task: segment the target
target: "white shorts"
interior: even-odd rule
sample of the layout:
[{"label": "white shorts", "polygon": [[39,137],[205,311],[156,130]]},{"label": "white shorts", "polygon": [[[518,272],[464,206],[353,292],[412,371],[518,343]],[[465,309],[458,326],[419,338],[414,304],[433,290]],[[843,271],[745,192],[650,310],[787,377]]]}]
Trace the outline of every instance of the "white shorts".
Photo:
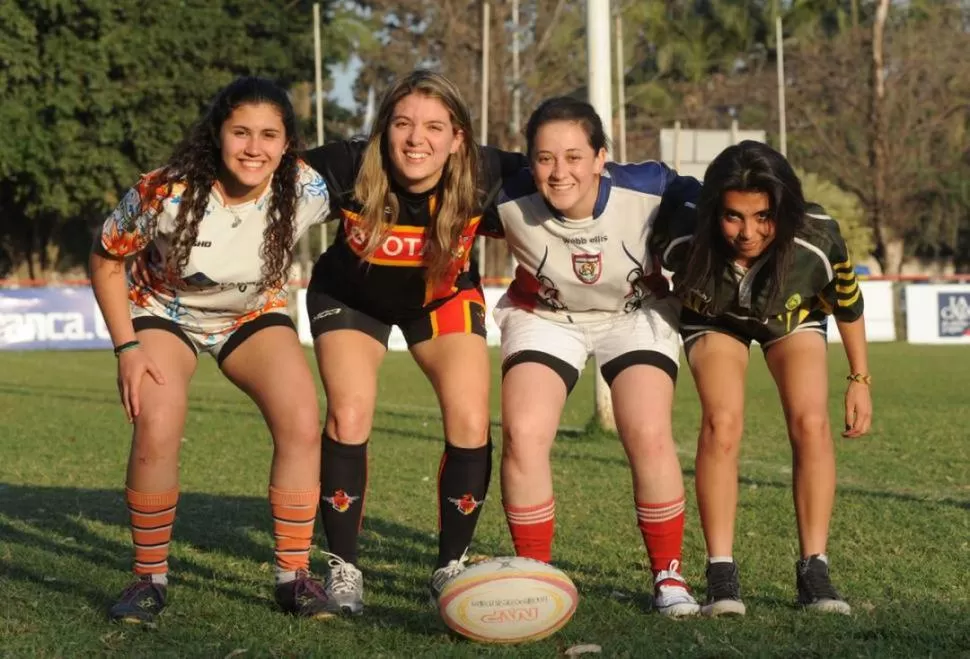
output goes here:
[{"label": "white shorts", "polygon": [[[571,391],[589,358],[594,356],[608,384],[627,366],[642,364],[656,366],[676,380],[681,342],[678,323],[680,304],[672,298],[657,301],[634,312],[613,314],[605,317],[599,314],[596,320],[583,322],[556,321],[515,306],[504,297],[494,309],[494,318],[501,331],[503,374],[518,363],[535,362],[546,364],[560,375]],[[574,320],[581,314],[570,314]]]}]

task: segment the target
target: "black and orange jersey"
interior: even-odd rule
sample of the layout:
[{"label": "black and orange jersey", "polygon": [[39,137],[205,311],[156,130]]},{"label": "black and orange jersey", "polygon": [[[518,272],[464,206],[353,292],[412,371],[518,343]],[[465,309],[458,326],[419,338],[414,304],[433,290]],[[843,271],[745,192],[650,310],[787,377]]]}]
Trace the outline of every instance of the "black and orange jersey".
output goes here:
[{"label": "black and orange jersey", "polygon": [[399,202],[399,216],[392,229],[372,254],[364,256],[367,237],[360,228],[361,203],[354,197],[354,187],[367,143],[363,140],[350,140],[331,143],[306,152],[303,159],[324,177],[330,192],[331,217],[340,222],[334,242],[315,264],[310,285],[311,289],[323,292],[351,307],[389,324],[397,324],[420,316],[436,308],[461,291],[478,286],[478,273],[469,267],[472,250],[484,213],[495,213],[494,200],[499,192],[503,178],[527,166],[526,156],[482,146],[480,153],[479,207],[461,236],[446,277],[436,283],[427,281],[423,258],[428,230],[431,225],[441,192],[439,188],[420,194],[409,193],[391,184]]}]

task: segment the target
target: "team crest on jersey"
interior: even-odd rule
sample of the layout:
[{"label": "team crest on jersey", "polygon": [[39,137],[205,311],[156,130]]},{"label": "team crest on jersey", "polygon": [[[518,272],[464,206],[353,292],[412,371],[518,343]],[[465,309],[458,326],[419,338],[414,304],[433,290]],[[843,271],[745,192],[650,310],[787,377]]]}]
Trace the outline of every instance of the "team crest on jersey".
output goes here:
[{"label": "team crest on jersey", "polygon": [[595,284],[599,279],[602,272],[602,253],[593,254],[579,253],[577,254],[572,254],[572,260],[573,270],[578,279],[585,284]]},{"label": "team crest on jersey", "polygon": [[793,311],[801,304],[802,300],[801,296],[797,292],[790,297],[788,299],[785,304],[785,308],[789,311]]}]

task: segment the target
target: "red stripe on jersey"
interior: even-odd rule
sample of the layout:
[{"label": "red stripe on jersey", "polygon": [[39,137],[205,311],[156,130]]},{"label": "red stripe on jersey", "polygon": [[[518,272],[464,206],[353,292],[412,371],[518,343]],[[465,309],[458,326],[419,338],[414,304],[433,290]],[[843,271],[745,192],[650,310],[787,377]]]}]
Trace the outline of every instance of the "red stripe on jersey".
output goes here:
[{"label": "red stripe on jersey", "polygon": [[447,270],[442,278],[437,282],[427,282],[424,304],[428,304],[434,300],[450,295],[457,290],[454,284],[458,277],[466,268],[470,259],[478,226],[481,220],[481,216],[477,216],[470,219],[467,225],[459,238],[457,247],[452,251],[452,259]]},{"label": "red stripe on jersey", "polygon": [[370,256],[363,257],[369,235],[362,229],[360,216],[344,208],[342,212],[347,243],[358,257],[371,263],[381,265],[411,267],[423,267],[423,253],[426,246],[425,228],[410,226],[394,226],[378,247]]},{"label": "red stripe on jersey", "polygon": [[536,307],[537,296],[540,290],[540,284],[536,277],[519,264],[516,269],[514,279],[508,290],[508,295],[510,299],[516,306],[531,310]]}]

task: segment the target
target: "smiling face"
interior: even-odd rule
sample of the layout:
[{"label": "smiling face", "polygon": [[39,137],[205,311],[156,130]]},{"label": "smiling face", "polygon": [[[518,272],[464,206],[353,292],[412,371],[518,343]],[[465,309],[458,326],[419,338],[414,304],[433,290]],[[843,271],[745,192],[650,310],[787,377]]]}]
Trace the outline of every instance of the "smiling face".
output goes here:
[{"label": "smiling face", "polygon": [[762,255],[775,239],[775,221],[772,214],[768,194],[758,191],[748,191],[730,190],[723,193],[721,217],[719,221],[722,236],[734,253],[734,261],[743,267],[748,267]]},{"label": "smiling face", "polygon": [[456,153],[463,143],[464,133],[456,127],[446,106],[437,98],[415,92],[404,97],[396,103],[391,115],[386,132],[388,156],[391,162],[393,178],[409,192],[420,193],[431,189],[438,184],[450,155]]},{"label": "smiling face", "polygon": [[531,167],[536,186],[548,203],[567,219],[585,219],[592,215],[599,188],[599,178],[605,164],[606,153],[604,148],[597,151],[591,146],[589,137],[581,124],[576,121],[549,121],[538,128],[531,151]]},{"label": "smiling face", "polygon": [[287,145],[287,138],[281,112],[275,105],[268,103],[242,104],[235,108],[221,126],[220,135],[222,169],[218,177],[226,203],[241,203],[258,197],[265,189],[278,166]]}]

